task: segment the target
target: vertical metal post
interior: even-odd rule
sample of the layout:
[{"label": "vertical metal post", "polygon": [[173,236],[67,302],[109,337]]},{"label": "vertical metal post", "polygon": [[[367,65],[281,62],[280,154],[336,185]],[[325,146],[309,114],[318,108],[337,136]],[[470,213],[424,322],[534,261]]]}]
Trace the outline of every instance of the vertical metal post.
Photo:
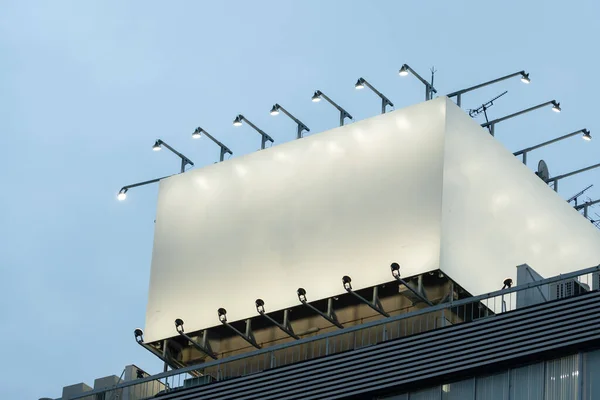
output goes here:
[{"label": "vertical metal post", "polygon": [[164,340],[163,341],[163,359],[165,360],[164,365],[164,372],[167,372],[168,368],[167,359],[167,348],[168,340],[166,339]]},{"label": "vertical metal post", "polygon": [[220,155],[220,160],[221,162],[224,161],[224,157],[226,152],[224,148],[222,147],[221,146]]},{"label": "vertical metal post", "polygon": [[181,163],[181,171],[179,172],[183,173],[185,170],[185,166],[186,164],[184,160],[182,158]]},{"label": "vertical metal post", "polygon": [[425,87],[425,99],[426,101],[430,100],[430,94],[429,85],[426,84]]},{"label": "vertical metal post", "polygon": [[457,104],[460,108],[461,106],[461,98],[462,94],[458,94],[457,97]]},{"label": "vertical metal post", "polygon": [[523,164],[525,164],[526,166],[527,162],[527,152],[523,152],[522,158]]},{"label": "vertical metal post", "polygon": [[558,180],[555,180],[554,183],[554,191],[557,192],[558,192]]},{"label": "vertical metal post", "polygon": [[298,139],[302,138],[302,134],[303,128],[301,125],[298,125],[297,128],[297,139]]},{"label": "vertical metal post", "polygon": [[340,126],[343,126],[344,124],[344,113],[340,111]]},{"label": "vertical metal post", "polygon": [[490,127],[490,133],[493,137],[495,134],[495,124],[491,124]]},{"label": "vertical metal post", "polygon": [[265,149],[266,145],[266,139],[264,135],[262,135],[261,144],[261,150],[264,149]]},{"label": "vertical metal post", "polygon": [[386,111],[386,102],[383,98],[382,101],[382,109],[381,113],[384,114]]},{"label": "vertical metal post", "polygon": [[588,205],[585,205],[583,209],[584,211],[584,217],[588,218]]}]

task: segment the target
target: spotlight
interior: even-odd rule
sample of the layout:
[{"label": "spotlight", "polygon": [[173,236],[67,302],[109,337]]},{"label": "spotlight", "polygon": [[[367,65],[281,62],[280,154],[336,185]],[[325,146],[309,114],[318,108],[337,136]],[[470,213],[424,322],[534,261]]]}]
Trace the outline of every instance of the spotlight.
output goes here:
[{"label": "spotlight", "polygon": [[124,188],[122,188],[119,192],[117,196],[117,198],[120,202],[121,201],[125,200],[127,196],[126,193],[128,189]]},{"label": "spotlight", "polygon": [[175,326],[177,331],[181,333],[184,331],[183,328],[183,324],[184,324],[183,320],[178,318],[178,319],[175,320]]},{"label": "spotlight", "polygon": [[512,286],[513,282],[511,278],[506,278],[503,282],[504,285],[502,289],[510,288]]},{"label": "spotlight", "polygon": [[306,294],[306,290],[303,288],[299,288],[297,291],[297,293],[298,297],[301,302],[305,302],[307,301]]},{"label": "spotlight", "polygon": [[584,129],[582,138],[587,141],[591,141],[592,139],[591,135],[589,131],[590,130],[585,130]]},{"label": "spotlight", "polygon": [[530,82],[529,74],[524,72],[521,75],[521,81],[526,84],[529,84]]},{"label": "spotlight", "polygon": [[313,102],[317,102],[321,101],[320,93],[319,91],[315,91],[313,97],[312,95],[312,100]]},{"label": "spotlight", "polygon": [[241,126],[242,124],[242,118],[238,115],[235,119],[233,123],[234,126]]},{"label": "spotlight", "polygon": [[358,89],[362,89],[364,88],[364,84],[362,79],[358,79],[355,85],[355,88]]},{"label": "spotlight", "polygon": [[153,146],[152,149],[154,151],[160,151],[161,149],[161,143],[158,139]]},{"label": "spotlight", "polygon": [[405,64],[404,64],[399,71],[399,75],[402,76],[407,76],[409,72],[408,71],[408,66]]},{"label": "spotlight", "polygon": [[400,277],[400,266],[399,264],[394,262],[395,263],[392,263],[390,267],[391,267],[391,271],[393,276],[396,277]]},{"label": "spotlight", "polygon": [[560,103],[556,102],[553,102],[553,106],[552,109],[553,111],[558,113],[561,112]]},{"label": "spotlight", "polygon": [[218,312],[219,319],[222,323],[227,322],[226,313],[226,309],[222,308],[220,308],[219,307]]},{"label": "spotlight", "polygon": [[351,278],[348,276],[344,276],[342,279],[344,287],[347,291],[352,290],[351,282]]},{"label": "spotlight", "polygon": [[264,301],[261,299],[257,299],[255,302],[256,308],[258,312],[259,313],[261,314],[265,312],[264,305]]},{"label": "spotlight", "polygon": [[195,139],[199,139],[201,136],[202,131],[201,128],[196,128],[196,129],[192,134],[192,138]]},{"label": "spotlight", "polygon": [[140,329],[138,328],[134,330],[135,339],[138,343],[142,343],[143,341],[143,331]]},{"label": "spotlight", "polygon": [[274,105],[271,110],[270,113],[270,114],[274,116],[279,114],[279,107],[278,109],[277,105]]}]

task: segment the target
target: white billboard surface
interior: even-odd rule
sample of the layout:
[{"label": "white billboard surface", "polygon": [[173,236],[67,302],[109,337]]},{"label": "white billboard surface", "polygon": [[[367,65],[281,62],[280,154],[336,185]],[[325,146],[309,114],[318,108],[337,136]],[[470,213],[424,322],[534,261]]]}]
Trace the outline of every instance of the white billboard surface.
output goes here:
[{"label": "white billboard surface", "polygon": [[344,293],[341,276],[349,275],[356,290],[392,280],[389,263],[400,262],[405,277],[441,268],[469,291],[476,294],[498,289],[505,277],[513,275],[515,265],[526,263],[547,276],[600,263],[600,233],[482,128],[445,97],[423,103],[162,180],[160,186],[145,334],[148,343],[175,335],[174,319],[183,318],[188,332],[220,325],[216,309],[226,307],[230,322],[256,316],[255,300],[262,297],[268,312],[298,305],[296,289],[304,286],[311,301]]}]

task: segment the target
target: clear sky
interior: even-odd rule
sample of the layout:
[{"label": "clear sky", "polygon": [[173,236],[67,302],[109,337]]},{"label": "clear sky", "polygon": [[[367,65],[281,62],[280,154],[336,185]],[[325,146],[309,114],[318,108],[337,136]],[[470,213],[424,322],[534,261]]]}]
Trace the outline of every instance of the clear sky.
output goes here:
[{"label": "clear sky", "polygon": [[[162,365],[134,342],[133,328],[143,327],[149,278],[157,186],[132,189],[124,203],[114,197],[121,186],[178,172],[178,159],[167,152],[153,153],[150,146],[159,137],[185,154],[200,167],[218,160],[218,148],[204,139],[192,141],[191,132],[200,125],[229,146],[237,157],[259,149],[260,139],[252,130],[232,127],[234,115],[242,113],[280,143],[294,139],[296,126],[286,118],[269,116],[270,107],[278,101],[317,133],[337,126],[338,115],[330,105],[309,101],[314,90],[321,89],[359,120],[378,114],[380,103],[373,93],[353,89],[357,78],[363,76],[395,103],[397,109],[423,100],[423,85],[412,77],[399,78],[398,69],[405,62],[427,77],[431,66],[436,67],[435,86],[442,94],[523,69],[531,73],[532,84],[526,86],[516,79],[464,96],[463,108],[474,108],[505,90],[509,92],[488,111],[493,118],[556,98],[564,111],[556,115],[546,108],[498,125],[495,136],[512,151],[585,127],[600,138],[596,94],[600,81],[597,73],[600,6],[598,0],[566,1],[312,1],[46,1],[0,0],[0,137],[2,142],[0,209],[0,340],[3,345],[1,399],[36,399],[44,396],[59,397],[63,386],[119,373],[131,362],[154,374]],[[599,162],[600,143],[575,138],[530,154],[529,165],[533,168],[544,157],[553,176]],[[592,183],[588,196],[600,198],[600,169],[561,182],[560,195],[567,198]]]}]

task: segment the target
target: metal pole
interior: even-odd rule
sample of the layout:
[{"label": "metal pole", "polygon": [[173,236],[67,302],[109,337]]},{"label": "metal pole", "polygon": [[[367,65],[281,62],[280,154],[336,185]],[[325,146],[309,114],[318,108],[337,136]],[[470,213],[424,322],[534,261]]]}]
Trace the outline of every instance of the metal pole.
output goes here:
[{"label": "metal pole", "polygon": [[524,165],[525,164],[526,166],[527,162],[527,152],[523,152],[522,157],[523,155],[522,159]]},{"label": "metal pole", "polygon": [[344,114],[341,110],[340,112],[340,126],[343,126],[344,124]]},{"label": "metal pole", "polygon": [[382,109],[381,114],[384,114],[386,111],[386,102],[383,98],[382,101]]},{"label": "metal pole", "polygon": [[164,340],[163,341],[163,359],[165,360],[164,363],[164,371],[162,372],[167,372],[168,368],[167,357],[167,348],[168,340],[166,339]]},{"label": "metal pole", "polygon": [[457,97],[457,104],[460,108],[461,106],[461,102],[462,94],[458,94]]}]

